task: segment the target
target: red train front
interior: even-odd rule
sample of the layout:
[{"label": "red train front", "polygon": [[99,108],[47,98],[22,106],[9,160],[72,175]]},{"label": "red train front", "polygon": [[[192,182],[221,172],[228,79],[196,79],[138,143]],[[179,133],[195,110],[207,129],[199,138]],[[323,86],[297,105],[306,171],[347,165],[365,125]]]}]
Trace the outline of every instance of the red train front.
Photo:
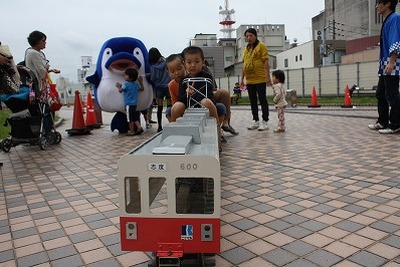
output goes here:
[{"label": "red train front", "polygon": [[[220,201],[221,197],[220,178],[220,164],[219,160],[217,126],[214,118],[208,117],[208,111],[201,109],[189,109],[182,118],[175,123],[170,123],[165,126],[162,134],[157,135],[121,158],[118,164],[119,169],[118,174],[120,202],[120,222],[122,251],[149,251],[156,252],[157,266],[178,266],[181,259],[188,254],[220,253]],[[161,264],[168,261],[167,265]]]}]

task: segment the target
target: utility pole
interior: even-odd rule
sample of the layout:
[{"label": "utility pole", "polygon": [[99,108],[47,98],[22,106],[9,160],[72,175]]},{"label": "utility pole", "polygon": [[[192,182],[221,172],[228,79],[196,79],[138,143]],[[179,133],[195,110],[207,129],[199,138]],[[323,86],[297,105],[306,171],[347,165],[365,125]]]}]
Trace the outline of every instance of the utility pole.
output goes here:
[{"label": "utility pole", "polygon": [[333,24],[332,29],[332,39],[335,40],[336,38],[336,29],[335,25],[336,23],[334,18],[332,24]]},{"label": "utility pole", "polygon": [[335,0],[332,0],[332,18],[333,16],[332,23],[332,39],[335,40],[336,36],[336,27],[335,23],[336,25],[335,18]]}]

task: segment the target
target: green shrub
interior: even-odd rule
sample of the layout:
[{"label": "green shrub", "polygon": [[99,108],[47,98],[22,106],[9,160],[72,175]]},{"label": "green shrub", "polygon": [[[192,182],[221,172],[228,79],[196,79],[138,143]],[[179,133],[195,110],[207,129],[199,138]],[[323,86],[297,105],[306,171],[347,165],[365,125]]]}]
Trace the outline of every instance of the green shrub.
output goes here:
[{"label": "green shrub", "polygon": [[4,110],[0,111],[0,138],[1,140],[5,138],[9,137],[11,129],[10,125],[6,126],[4,126],[6,120],[10,115],[11,114],[10,110],[6,109],[2,109]]}]

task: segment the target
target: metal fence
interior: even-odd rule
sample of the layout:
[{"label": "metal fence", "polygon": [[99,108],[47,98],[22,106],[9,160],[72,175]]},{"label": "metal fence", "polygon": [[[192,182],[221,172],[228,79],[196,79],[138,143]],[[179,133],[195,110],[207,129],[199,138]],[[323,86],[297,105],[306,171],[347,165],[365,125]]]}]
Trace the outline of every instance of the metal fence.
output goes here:
[{"label": "metal fence", "polygon": [[[310,97],[314,86],[319,97],[320,96],[343,96],[346,86],[350,87],[355,84],[364,89],[358,92],[362,92],[372,93],[372,90],[378,81],[378,65],[376,61],[372,62],[368,62],[349,64],[341,64],[311,68],[306,68],[286,70],[286,81],[285,85],[287,89],[296,90],[298,97]],[[217,79],[218,88],[225,88],[229,90],[232,95],[233,89],[235,82],[240,82],[240,76],[231,76]],[[272,90],[267,90],[267,95],[272,95]],[[242,94],[247,95],[246,90]]]}]

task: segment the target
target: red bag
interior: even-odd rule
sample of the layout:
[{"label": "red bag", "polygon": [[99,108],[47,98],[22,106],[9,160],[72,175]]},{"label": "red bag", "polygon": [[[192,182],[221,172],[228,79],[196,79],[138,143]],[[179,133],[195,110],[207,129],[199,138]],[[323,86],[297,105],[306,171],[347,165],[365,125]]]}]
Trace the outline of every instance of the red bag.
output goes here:
[{"label": "red bag", "polygon": [[49,93],[49,105],[52,112],[54,112],[60,110],[62,106],[60,97],[56,88],[56,84],[50,83],[49,84],[49,88],[50,86]]},{"label": "red bag", "polygon": [[51,111],[54,112],[60,110],[62,106],[60,97],[56,88],[56,84],[52,83],[52,81],[49,74],[48,76],[47,74],[47,79],[43,82],[45,83],[43,87],[42,96],[42,101],[47,101],[48,104]]}]

